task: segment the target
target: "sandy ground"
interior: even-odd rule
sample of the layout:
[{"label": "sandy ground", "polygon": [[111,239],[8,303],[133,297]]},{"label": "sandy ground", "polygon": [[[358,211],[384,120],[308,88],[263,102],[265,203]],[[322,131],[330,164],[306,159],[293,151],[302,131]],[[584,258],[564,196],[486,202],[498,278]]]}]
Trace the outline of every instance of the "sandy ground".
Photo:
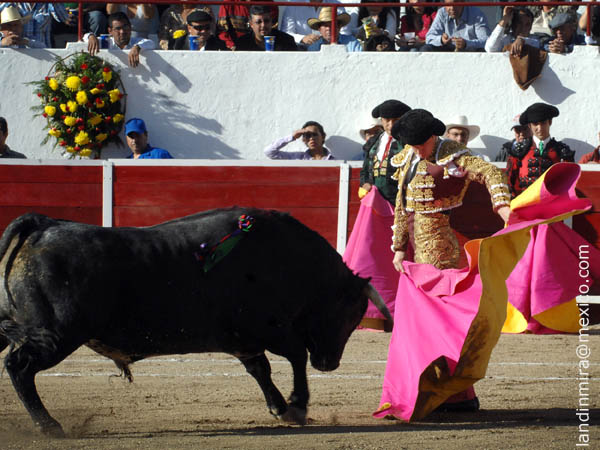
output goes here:
[{"label": "sandy ground", "polygon": [[[289,450],[312,449],[560,449],[577,448],[579,420],[575,414],[578,403],[578,336],[503,335],[493,354],[486,378],[475,385],[483,409],[477,414],[433,414],[423,421],[409,424],[372,418],[371,414],[378,406],[390,334],[358,331],[350,339],[340,367],[335,372],[323,373],[309,369],[311,396],[309,410],[310,424],[304,427],[284,425],[269,415],[259,388],[238,361],[222,354],[179,355],[149,359],[133,365],[134,384],[110,375],[119,373],[112,362],[83,347],[59,365],[37,376],[38,390],[51,414],[61,423],[69,436],[65,439],[47,439],[38,433],[16,394],[6,373],[0,378],[0,449],[285,449]],[[600,448],[600,328],[594,326],[589,342],[591,412],[590,448]],[[291,369],[286,360],[270,355],[274,380],[285,396],[291,391]]]}]

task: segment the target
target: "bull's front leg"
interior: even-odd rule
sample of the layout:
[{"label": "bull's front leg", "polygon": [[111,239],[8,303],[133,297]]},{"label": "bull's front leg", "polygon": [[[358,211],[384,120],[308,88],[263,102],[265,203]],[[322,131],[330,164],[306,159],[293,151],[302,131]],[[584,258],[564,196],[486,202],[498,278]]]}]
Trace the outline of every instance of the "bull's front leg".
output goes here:
[{"label": "bull's front leg", "polygon": [[245,367],[248,373],[255,378],[264,394],[270,413],[278,418],[282,418],[288,409],[287,404],[280,392],[274,384],[271,377],[271,369],[270,364],[264,353],[260,355],[249,357],[238,357]]},{"label": "bull's front leg", "polygon": [[292,366],[294,387],[289,399],[289,404],[287,412],[284,415],[283,419],[289,422],[297,423],[302,425],[306,424],[307,406],[309,398],[309,394],[306,369],[307,363],[307,353],[306,352],[288,358]]}]

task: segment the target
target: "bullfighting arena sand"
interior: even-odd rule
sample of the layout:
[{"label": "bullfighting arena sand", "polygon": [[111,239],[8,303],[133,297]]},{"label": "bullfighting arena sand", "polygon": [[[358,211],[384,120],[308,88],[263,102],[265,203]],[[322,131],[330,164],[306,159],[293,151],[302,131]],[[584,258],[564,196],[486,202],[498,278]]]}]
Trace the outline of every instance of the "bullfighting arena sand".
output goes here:
[{"label": "bullfighting arena sand", "polygon": [[[375,420],[370,415],[378,406],[390,334],[356,331],[349,341],[340,367],[330,374],[309,369],[310,402],[309,425],[302,427],[279,423],[268,413],[259,387],[238,361],[222,354],[178,355],[145,360],[132,365],[134,384],[110,375],[118,373],[112,362],[83,347],[58,366],[38,375],[37,384],[42,398],[52,415],[63,425],[69,438],[63,440],[47,439],[35,430],[6,373],[0,379],[0,449],[284,449],[289,450],[314,449],[575,449],[578,442],[578,418],[575,414],[579,399],[578,336],[503,335],[493,354],[486,378],[475,384],[483,408],[479,414],[434,414],[419,423],[405,424],[390,420]],[[594,326],[590,332],[590,399],[590,448],[600,449],[600,327]],[[291,389],[291,372],[289,363],[270,354],[274,380],[286,397]]]}]

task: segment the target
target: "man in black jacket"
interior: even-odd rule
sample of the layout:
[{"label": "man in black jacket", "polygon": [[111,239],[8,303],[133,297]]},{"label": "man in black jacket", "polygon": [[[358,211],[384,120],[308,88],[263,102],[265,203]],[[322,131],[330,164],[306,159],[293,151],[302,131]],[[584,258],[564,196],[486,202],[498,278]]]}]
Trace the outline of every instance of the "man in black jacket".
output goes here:
[{"label": "man in black jacket", "polygon": [[396,170],[389,161],[404,148],[404,143],[394,139],[391,134],[391,130],[394,123],[412,108],[397,100],[387,100],[373,109],[372,118],[381,118],[384,131],[370,138],[363,146],[364,154],[363,167],[360,172],[360,184],[361,190],[358,194],[362,197],[361,193],[366,195],[373,185],[377,187],[382,196],[394,206],[398,189],[398,181],[391,178]]},{"label": "man in black jacket", "polygon": [[207,12],[200,10],[193,10],[187,17],[187,33],[174,39],[171,39],[169,43],[169,49],[178,50],[190,50],[190,37],[195,37],[196,41],[197,50],[204,51],[229,50],[224,42],[213,35],[214,24],[212,16]]},{"label": "man in black jacket", "polygon": [[255,5],[250,8],[250,25],[251,31],[247,34],[237,39],[236,46],[236,50],[249,51],[265,51],[265,36],[270,36],[274,38],[274,51],[295,51],[297,48],[294,38],[288,34],[273,28],[273,22],[271,14],[271,8],[267,6],[257,6]]}]

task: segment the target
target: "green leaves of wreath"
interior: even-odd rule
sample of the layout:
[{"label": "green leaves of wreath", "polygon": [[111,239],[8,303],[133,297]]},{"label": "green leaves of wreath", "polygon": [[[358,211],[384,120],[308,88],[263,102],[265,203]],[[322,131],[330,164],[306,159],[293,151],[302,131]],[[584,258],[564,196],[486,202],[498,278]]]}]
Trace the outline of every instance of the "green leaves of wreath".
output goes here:
[{"label": "green leaves of wreath", "polygon": [[125,103],[126,95],[118,72],[108,63],[102,59],[84,52],[79,52],[57,60],[44,80],[28,83],[35,86],[34,93],[40,98],[42,105],[31,108],[47,119],[48,136],[42,141],[43,145],[53,136],[56,140],[54,147],[59,146],[66,158],[99,158],[103,147],[112,142],[123,145],[119,135],[125,116]]}]

